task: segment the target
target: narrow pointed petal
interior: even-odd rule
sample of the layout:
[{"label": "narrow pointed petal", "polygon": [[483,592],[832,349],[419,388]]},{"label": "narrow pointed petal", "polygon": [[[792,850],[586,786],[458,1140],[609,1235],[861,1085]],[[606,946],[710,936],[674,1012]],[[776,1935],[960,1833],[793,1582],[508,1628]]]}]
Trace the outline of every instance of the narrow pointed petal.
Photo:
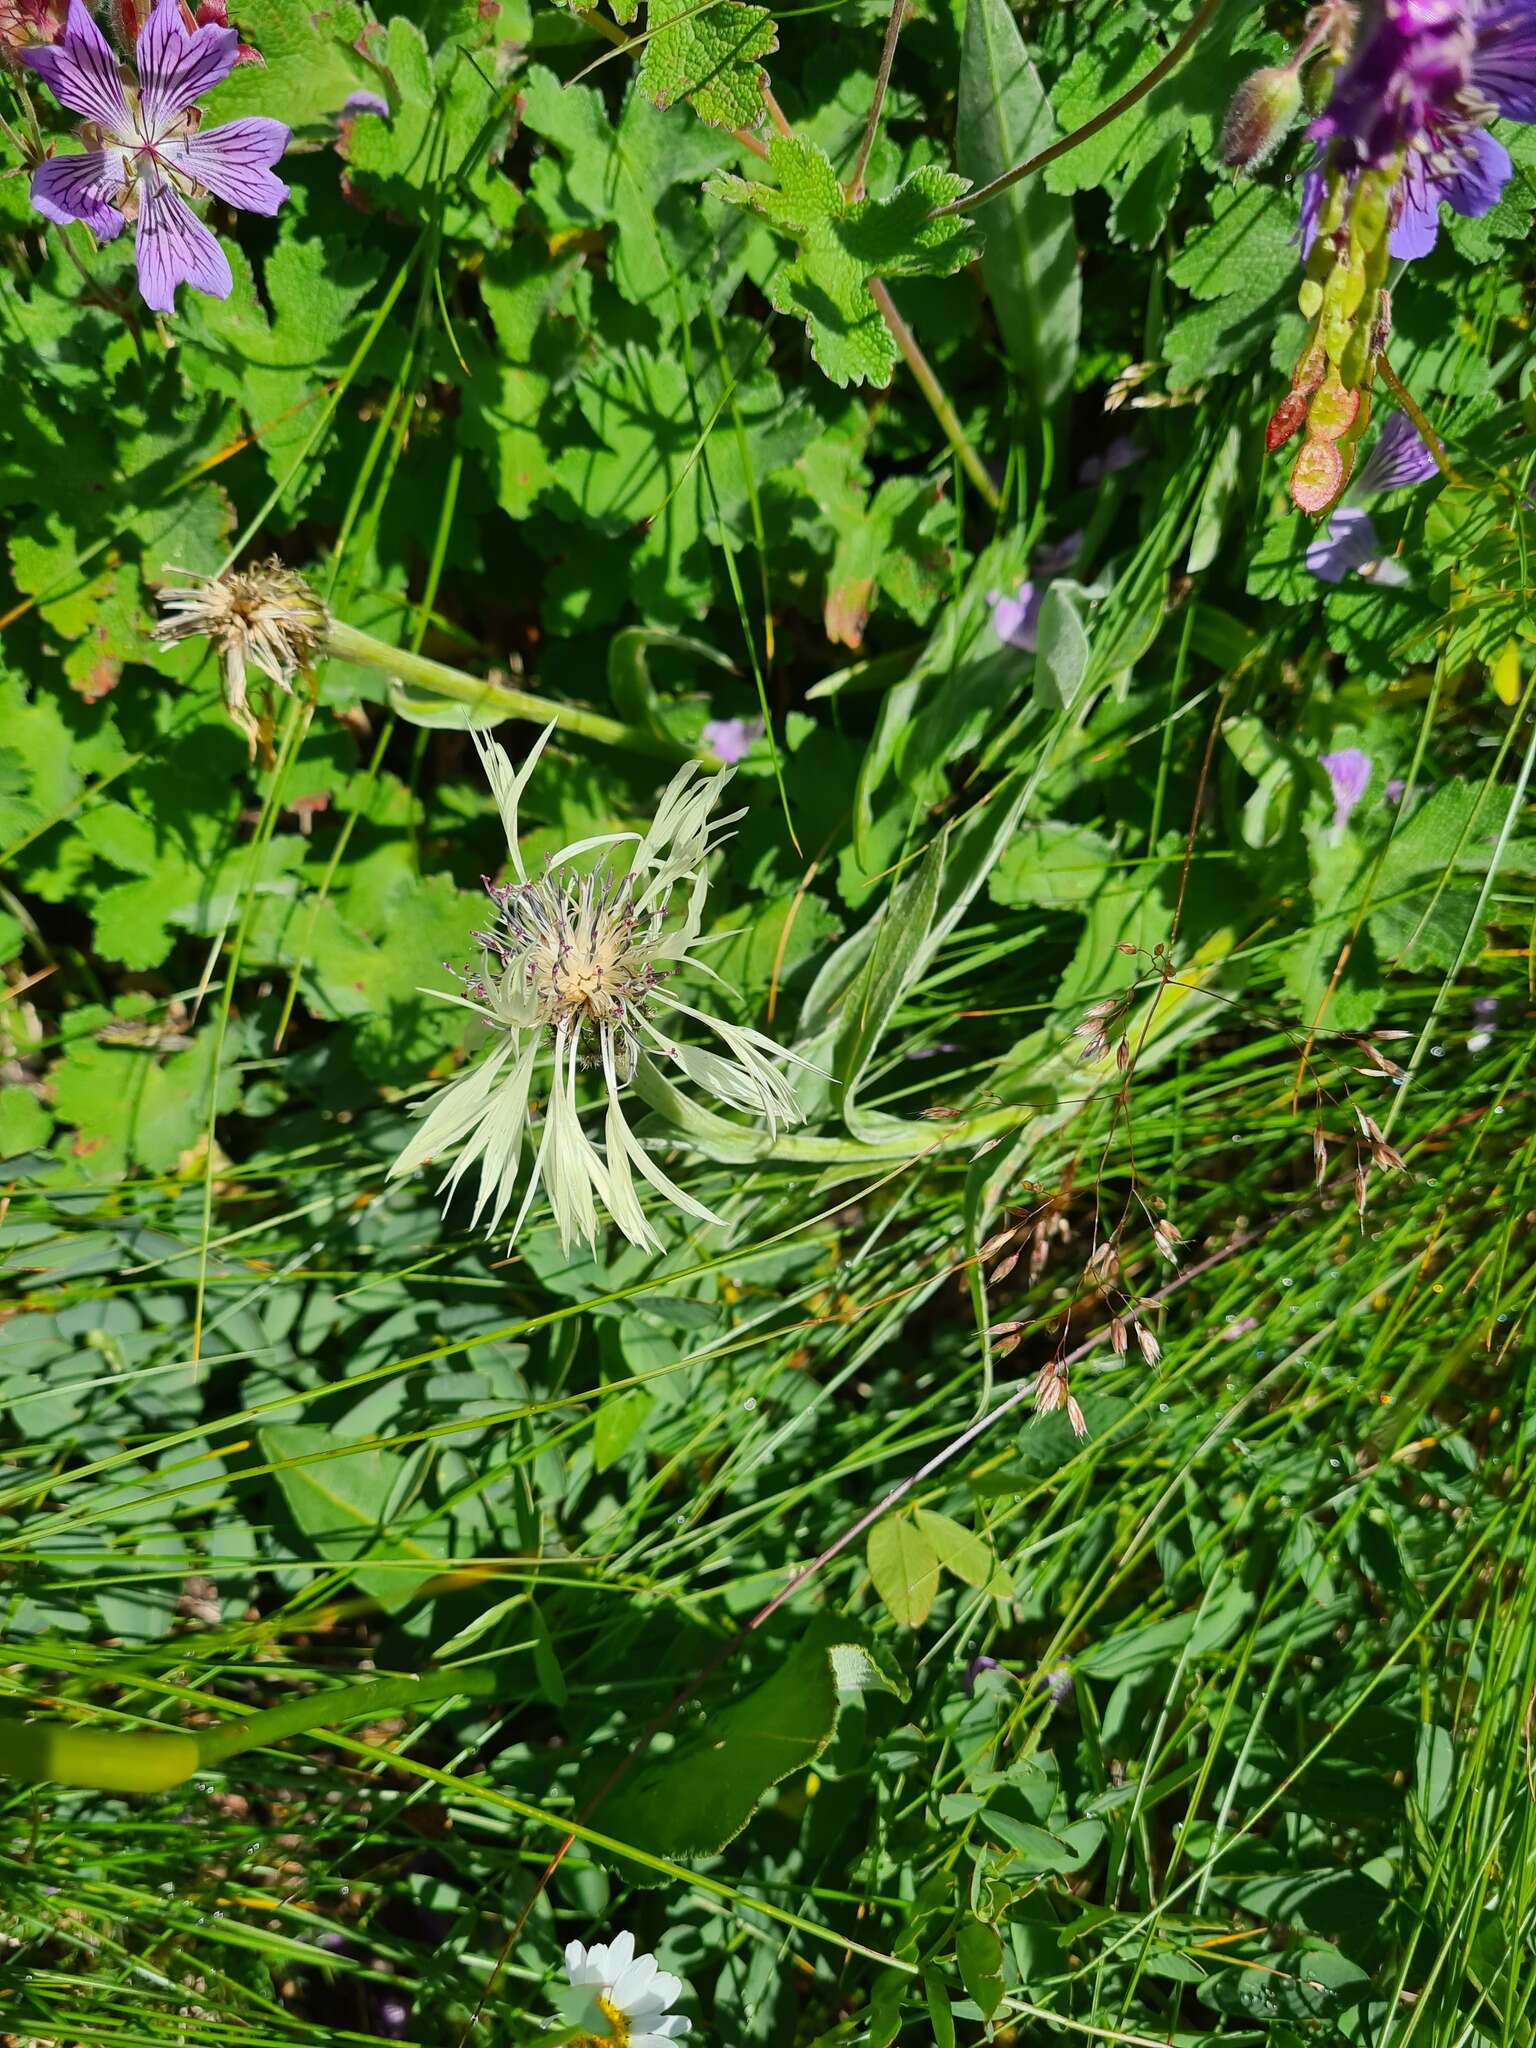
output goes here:
[{"label": "narrow pointed petal", "polygon": [[51,158],[39,165],[33,176],[30,189],[32,204],[45,218],[62,225],[81,220],[100,243],[111,241],[122,231],[126,221],[117,204],[124,184],[122,151],[106,148],[66,157]]},{"label": "narrow pointed petal", "polygon": [[210,24],[189,32],[182,19],[180,0],[159,0],[140,31],[134,53],[140,84],[140,121],[146,136],[159,141],[176,118],[223,81],[235,63],[240,41],[234,28]]},{"label": "narrow pointed petal", "polygon": [[117,58],[81,0],[71,0],[64,34],[57,43],[16,51],[19,61],[38,73],[60,105],[98,124],[109,133],[122,138],[131,133],[132,123]]},{"label": "narrow pointed petal", "polygon": [[289,187],[269,168],[284,154],[291,132],[283,123],[263,117],[250,117],[160,144],[160,154],[199,186],[241,210],[272,216],[289,196]]},{"label": "narrow pointed petal", "polygon": [[432,1158],[442,1155],[458,1143],[480,1118],[490,1092],[516,1042],[509,1036],[495,1042],[487,1055],[467,1072],[460,1074],[430,1098],[421,1124],[390,1168],[387,1178],[394,1179],[416,1170]]},{"label": "narrow pointed petal", "polygon": [[152,184],[140,179],[140,209],[136,227],[135,254],[141,295],[152,310],[165,315],[174,311],[177,286],[182,283],[215,298],[226,299],[232,289],[232,277],[227,258],[215,237],[195,216],[184,199],[167,184]]},{"label": "narrow pointed petal", "polygon": [[520,768],[515,769],[504,749],[496,742],[473,730],[471,735],[479,753],[503,822],[513,867],[519,878],[526,878],[518,842],[519,827],[518,816],[521,794],[555,727],[551,722],[534,743]]}]

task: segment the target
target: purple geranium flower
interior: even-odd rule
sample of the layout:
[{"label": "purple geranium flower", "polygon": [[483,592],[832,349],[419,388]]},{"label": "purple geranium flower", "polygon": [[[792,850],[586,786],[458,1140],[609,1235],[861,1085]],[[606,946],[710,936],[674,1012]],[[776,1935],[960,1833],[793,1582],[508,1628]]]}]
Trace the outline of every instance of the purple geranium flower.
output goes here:
[{"label": "purple geranium flower", "polygon": [[[1485,128],[1494,115],[1536,123],[1536,0],[1373,0],[1352,53],[1334,85],[1328,104],[1307,132],[1347,175],[1403,163],[1394,199],[1389,249],[1395,258],[1424,256],[1434,246],[1442,200],[1465,217],[1479,217],[1495,205],[1512,173],[1508,152]],[[1303,242],[1309,243],[1322,188],[1321,170],[1309,172],[1303,203]]]},{"label": "purple geranium flower", "polygon": [[[1438,464],[1407,414],[1395,411],[1388,419],[1351,488],[1354,495],[1378,494],[1427,481],[1437,473]],[[1328,528],[1306,548],[1305,566],[1318,579],[1337,585],[1351,570],[1360,570],[1381,557],[1381,547],[1370,515],[1360,506],[1342,505],[1333,513]]]},{"label": "purple geranium flower", "polygon": [[273,215],[289,190],[270,170],[288,144],[290,130],[277,120],[251,116],[208,131],[201,130],[198,98],[223,80],[238,58],[237,31],[217,24],[189,29],[178,0],[158,0],[136,40],[137,85],[127,85],[117,59],[81,0],[70,0],[66,32],[57,44],[20,51],[21,60],[40,75],[61,105],[86,118],[84,153],[45,160],[33,174],[30,198],[39,212],[59,225],[81,220],[102,243],[116,238],[130,217],[135,220],[135,257],[141,294],[153,312],[171,313],[179,283],[222,299],[233,287],[228,260],[218,242],[187,205],[188,195],[212,194],[243,210]]},{"label": "purple geranium flower", "polygon": [[1318,760],[1328,776],[1335,806],[1333,826],[1336,831],[1342,828],[1365,792],[1370,780],[1372,769],[1370,758],[1359,748],[1346,748],[1321,755]]}]

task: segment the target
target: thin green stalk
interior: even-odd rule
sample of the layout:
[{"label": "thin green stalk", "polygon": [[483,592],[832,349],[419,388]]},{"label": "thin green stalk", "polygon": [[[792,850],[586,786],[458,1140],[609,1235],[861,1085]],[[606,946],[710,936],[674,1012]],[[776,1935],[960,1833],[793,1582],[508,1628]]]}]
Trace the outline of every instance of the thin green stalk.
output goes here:
[{"label": "thin green stalk", "polygon": [[326,637],[330,655],[382,672],[402,684],[410,684],[492,718],[515,719],[558,728],[603,743],[670,760],[698,759],[708,765],[718,765],[716,757],[706,748],[692,750],[605,715],[471,675],[408,649],[396,647],[344,622],[331,621]]}]

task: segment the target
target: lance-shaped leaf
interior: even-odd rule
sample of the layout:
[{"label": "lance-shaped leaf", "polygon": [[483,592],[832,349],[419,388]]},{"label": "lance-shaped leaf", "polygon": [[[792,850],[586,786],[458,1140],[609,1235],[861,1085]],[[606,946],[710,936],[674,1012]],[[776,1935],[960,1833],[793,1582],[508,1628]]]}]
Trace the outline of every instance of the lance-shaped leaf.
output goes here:
[{"label": "lance-shaped leaf", "polygon": [[817,364],[836,384],[888,383],[897,359],[897,347],[868,287],[870,278],[951,274],[979,253],[979,232],[965,215],[934,219],[932,213],[970,189],[968,181],[934,166],[921,167],[890,195],[849,202],[828,156],[815,144],[797,139],[777,139],[768,146],[772,185],[721,174],[708,187],[720,199],[754,208],[775,228],[798,244],[798,255],[774,274],[769,293],[778,310],[804,318]]}]

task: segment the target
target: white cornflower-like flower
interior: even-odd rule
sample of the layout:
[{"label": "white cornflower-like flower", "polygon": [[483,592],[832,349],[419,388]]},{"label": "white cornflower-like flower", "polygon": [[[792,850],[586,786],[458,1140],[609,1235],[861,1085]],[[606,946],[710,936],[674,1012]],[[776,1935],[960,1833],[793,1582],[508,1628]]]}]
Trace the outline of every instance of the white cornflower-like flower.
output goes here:
[{"label": "white cornflower-like flower", "polygon": [[678,1978],[659,1969],[653,1954],[636,1955],[634,1937],[623,1931],[609,1944],[595,1944],[588,1949],[573,1940],[564,1951],[567,1979],[576,1992],[587,1994],[584,2011],[577,2015],[577,2024],[589,2028],[570,2048],[587,2048],[587,2044],[612,2044],[612,2048],[661,2048],[691,2031],[688,2018],[665,2011],[683,1989]]},{"label": "white cornflower-like flower", "polygon": [[[664,792],[649,832],[596,835],[565,846],[529,877],[518,846],[518,804],[552,726],[516,771],[502,747],[474,733],[505,827],[514,879],[485,883],[496,912],[487,929],[473,935],[483,950],[479,969],[465,971],[461,1003],[492,1027],[489,1049],[427,1103],[422,1125],[390,1170],[393,1179],[459,1147],[443,1186],[446,1196],[478,1164],[475,1222],[488,1213],[488,1234],[495,1235],[517,1189],[535,1063],[546,1049],[552,1056],[543,1128],[511,1230],[514,1239],[541,1184],[546,1190],[562,1243],[595,1240],[600,1204],[635,1246],[660,1245],[637,1198],[636,1174],[676,1208],[703,1222],[721,1220],[663,1173],[628,1127],[621,1098],[641,1059],[663,1059],[719,1102],[762,1118],[770,1129],[800,1120],[802,1111],[774,1061],[792,1058],[763,1034],[694,1009],[669,986],[684,965],[710,972],[691,957],[700,946],[709,857],[741,811],[715,821],[710,817],[731,770],[702,777],[697,763],[682,768]],[[602,1153],[586,1135],[576,1095],[581,1069],[600,1075],[606,1106]],[[573,865],[584,852],[634,840],[627,874]],[[723,1051],[680,1043],[670,1026],[674,1018],[715,1033]]]}]

